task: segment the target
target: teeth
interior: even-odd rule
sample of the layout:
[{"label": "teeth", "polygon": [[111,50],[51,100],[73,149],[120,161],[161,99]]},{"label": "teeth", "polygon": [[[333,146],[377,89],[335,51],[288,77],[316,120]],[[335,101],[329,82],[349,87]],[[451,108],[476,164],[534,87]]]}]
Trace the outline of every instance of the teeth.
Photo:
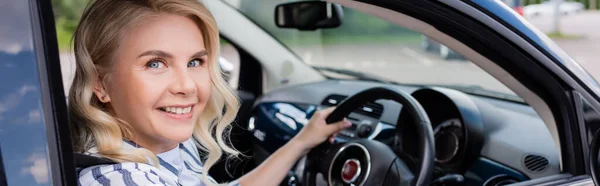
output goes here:
[{"label": "teeth", "polygon": [[163,110],[170,113],[179,114],[186,114],[190,112],[191,110],[191,106],[189,107],[163,107]]}]

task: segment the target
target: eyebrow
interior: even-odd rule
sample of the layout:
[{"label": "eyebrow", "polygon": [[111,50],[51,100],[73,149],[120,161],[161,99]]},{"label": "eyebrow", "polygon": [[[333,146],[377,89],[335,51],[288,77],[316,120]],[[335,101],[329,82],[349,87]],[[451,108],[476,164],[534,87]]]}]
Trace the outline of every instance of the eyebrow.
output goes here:
[{"label": "eyebrow", "polygon": [[173,55],[170,54],[166,52],[159,50],[152,50],[144,52],[137,57],[139,58],[145,56],[155,56],[163,58],[173,58]]},{"label": "eyebrow", "polygon": [[191,58],[193,59],[197,58],[200,58],[209,54],[207,52],[206,50],[202,50],[198,52],[197,51],[194,55],[193,54]]},{"label": "eyebrow", "polygon": [[[173,55],[169,53],[159,50],[149,50],[151,51],[147,51],[139,55],[138,58],[145,56],[155,56],[163,58],[173,58]],[[206,50],[201,50],[201,51],[194,53],[191,57],[192,59],[196,58],[200,58],[207,55],[208,54]]]}]

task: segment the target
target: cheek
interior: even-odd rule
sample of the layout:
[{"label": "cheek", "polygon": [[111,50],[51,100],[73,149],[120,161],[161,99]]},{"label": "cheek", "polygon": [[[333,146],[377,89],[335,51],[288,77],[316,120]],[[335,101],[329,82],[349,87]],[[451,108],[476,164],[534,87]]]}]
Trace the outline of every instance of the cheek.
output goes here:
[{"label": "cheek", "polygon": [[211,94],[211,90],[212,88],[211,84],[211,80],[208,69],[203,67],[204,68],[193,69],[193,70],[189,72],[192,74],[191,77],[194,81],[196,88],[196,96],[198,100],[199,108],[195,111],[202,112],[203,112],[207,104]]},{"label": "cheek", "polygon": [[208,69],[204,69],[202,73],[198,73],[197,77],[194,79],[197,79],[196,84],[199,95],[198,95],[201,101],[202,100],[205,102],[210,96],[212,90],[212,86],[211,79]]},{"label": "cheek", "polygon": [[126,107],[122,109],[133,109],[129,107],[150,106],[151,106],[158,100],[168,84],[165,80],[165,78],[160,78],[141,72],[128,72],[126,73],[116,74],[114,81],[111,86],[114,97],[111,95],[113,99],[113,103],[119,105],[118,107]]},{"label": "cheek", "polygon": [[131,95],[131,99],[135,99],[135,96],[138,96],[139,101],[149,106],[153,106],[162,96],[166,92],[168,91],[168,87],[169,83],[168,79],[162,78],[153,78],[155,79],[147,78],[141,78],[137,80],[137,84],[131,87],[137,87],[134,89],[135,93]]}]

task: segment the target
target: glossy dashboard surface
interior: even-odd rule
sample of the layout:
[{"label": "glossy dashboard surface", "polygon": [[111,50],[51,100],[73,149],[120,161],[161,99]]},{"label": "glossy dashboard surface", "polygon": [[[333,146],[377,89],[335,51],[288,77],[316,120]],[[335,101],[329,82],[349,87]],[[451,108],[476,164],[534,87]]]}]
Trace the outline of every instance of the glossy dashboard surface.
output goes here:
[{"label": "glossy dashboard surface", "polygon": [[[254,139],[255,147],[261,148],[267,153],[271,153],[284,144],[302,129],[316,110],[330,106],[332,97],[339,97],[334,102],[339,102],[343,96],[348,96],[366,88],[381,86],[411,93],[424,107],[432,122],[432,128],[436,129],[436,151],[446,155],[436,156],[436,171],[447,174],[454,173],[463,175],[469,185],[481,185],[492,178],[502,175],[507,175],[516,180],[521,181],[558,173],[558,155],[550,135],[543,123],[532,109],[523,104],[470,95],[453,90],[436,87],[419,87],[381,84],[370,82],[330,80],[322,82],[277,90],[261,97],[255,104],[249,126]],[[385,143],[390,141],[396,133],[396,123],[408,122],[403,120],[401,112],[402,108],[400,104],[385,100],[379,100],[351,114],[348,118],[354,123],[354,127],[345,131],[335,140],[342,142],[358,138],[367,138],[381,141]],[[548,159],[549,165],[543,171],[533,172],[524,167],[522,161],[523,157],[530,154],[541,155]],[[524,137],[514,137],[509,134],[523,134],[532,131],[544,131]],[[368,134],[359,135],[361,126],[372,126]],[[457,140],[457,147],[451,147],[443,141]],[[383,108],[375,115],[363,111],[379,111],[377,104]],[[410,134],[405,134],[406,139],[410,141]],[[452,161],[440,161],[446,159]]]}]

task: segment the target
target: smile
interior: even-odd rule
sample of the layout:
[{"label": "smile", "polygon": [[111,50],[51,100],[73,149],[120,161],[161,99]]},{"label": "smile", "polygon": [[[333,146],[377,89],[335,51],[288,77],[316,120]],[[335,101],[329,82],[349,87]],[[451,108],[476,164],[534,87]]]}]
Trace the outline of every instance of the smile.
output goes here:
[{"label": "smile", "polygon": [[190,113],[192,109],[192,106],[182,107],[168,106],[170,107],[163,107],[157,108],[160,110],[164,112],[175,114],[177,114],[181,115]]},{"label": "smile", "polygon": [[161,111],[164,115],[172,119],[179,120],[186,120],[192,118],[193,112],[194,104],[190,104],[188,105],[181,105],[171,106],[159,107],[157,110]]}]

